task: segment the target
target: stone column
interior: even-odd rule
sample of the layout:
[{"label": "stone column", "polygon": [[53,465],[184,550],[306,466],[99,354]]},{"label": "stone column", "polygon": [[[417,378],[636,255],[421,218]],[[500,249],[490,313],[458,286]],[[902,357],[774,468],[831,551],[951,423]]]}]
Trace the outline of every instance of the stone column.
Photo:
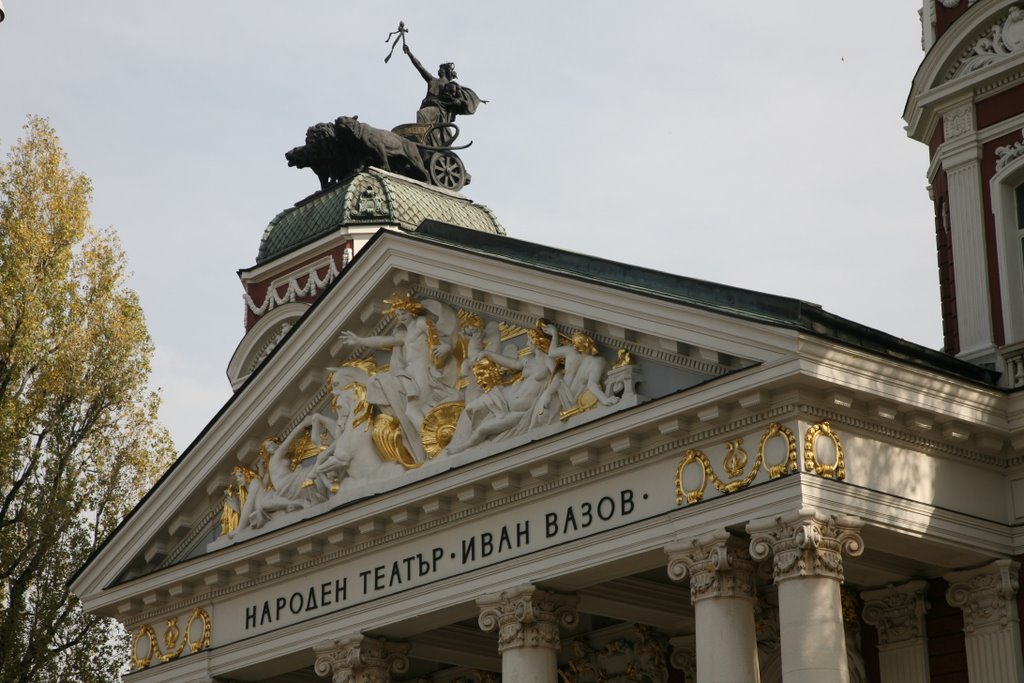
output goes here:
[{"label": "stone column", "polygon": [[399,674],[407,671],[409,664],[407,655],[410,648],[409,643],[394,643],[379,639],[364,637],[360,633],[345,638],[320,644],[314,647],[316,658],[314,668],[317,675],[321,677],[331,676],[332,683],[388,683],[392,674]]},{"label": "stone column", "polygon": [[778,589],[782,676],[785,683],[848,683],[849,676],[840,590],[843,577],[842,552],[858,556],[863,550],[859,531],[860,519],[846,516],[827,516],[810,508],[802,508],[796,512],[772,519],[751,521],[746,528],[751,535],[750,554],[756,561],[774,555],[773,574]]},{"label": "stone column", "polygon": [[977,569],[953,572],[944,577],[950,585],[945,596],[949,604],[963,610],[965,641],[970,683],[1001,683],[1007,681],[1024,681],[1024,664],[1016,599],[1019,583],[1020,562],[1003,559]]},{"label": "stone column", "polygon": [[689,576],[691,598],[695,614],[696,636],[696,669],[701,683],[759,683],[759,676],[754,611],[756,600],[753,565],[746,548],[746,542],[725,531],[718,531],[684,544],[678,544],[667,547],[669,576],[678,582]]},{"label": "stone column", "polygon": [[927,581],[913,581],[908,583],[879,590],[864,591],[859,594],[864,603],[863,614],[864,621],[877,628],[881,683],[927,683],[931,680],[928,656],[925,617],[928,607],[926,599]]},{"label": "stone column", "polygon": [[502,657],[502,683],[558,683],[557,658],[560,647],[560,626],[571,627],[577,623],[577,597],[551,593],[528,584],[498,593],[484,596],[477,601],[480,610],[479,625],[485,632],[498,631],[498,650]]}]

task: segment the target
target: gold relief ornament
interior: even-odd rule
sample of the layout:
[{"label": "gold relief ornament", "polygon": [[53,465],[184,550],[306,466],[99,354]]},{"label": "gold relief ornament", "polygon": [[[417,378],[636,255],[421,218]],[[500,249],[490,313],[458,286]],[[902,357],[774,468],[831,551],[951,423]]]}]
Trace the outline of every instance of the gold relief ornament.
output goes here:
[{"label": "gold relief ornament", "polygon": [[[762,436],[760,442],[758,452],[761,460],[771,479],[776,479],[788,473],[798,472],[797,448],[798,448],[796,437],[790,429],[778,423],[773,422]],[[782,438],[786,444],[786,455],[784,460],[774,464],[769,463],[766,456],[766,447],[769,441],[774,438]]]},{"label": "gold relief ornament", "polygon": [[421,303],[413,297],[412,292],[406,292],[403,296],[396,292],[389,298],[383,300],[383,303],[387,304],[388,308],[384,309],[382,313],[389,314],[393,314],[400,310],[404,310],[415,315],[421,315],[423,312],[423,307]]},{"label": "gold relief ornament", "polygon": [[[702,500],[709,480],[717,491],[726,494],[743,489],[750,485],[761,470],[765,469],[771,479],[777,479],[787,473],[797,471],[796,442],[791,430],[777,423],[771,423],[761,438],[756,457],[747,474],[743,476],[749,458],[742,446],[742,438],[737,438],[725,444],[726,452],[722,464],[729,481],[723,481],[717,474],[707,455],[699,449],[688,449],[676,469],[675,478],[676,505],[697,503]],[[787,445],[787,455],[783,461],[770,465],[765,462],[766,445],[773,438],[783,438]],[[700,480],[693,486],[687,486],[686,470],[696,467],[700,470]]]},{"label": "gold relief ornament", "polygon": [[221,535],[227,534],[235,530],[239,524],[241,511],[244,507],[248,493],[248,487],[253,479],[258,476],[256,471],[248,467],[238,465],[233,468],[232,474],[235,479],[224,491],[225,496],[221,516]]},{"label": "gold relief ornament", "polygon": [[[804,470],[826,478],[837,480],[845,480],[845,459],[843,449],[839,437],[833,430],[828,421],[823,421],[810,427],[806,432],[804,444]],[[832,463],[821,462],[817,456],[816,443],[819,436],[823,436],[828,438],[833,442],[835,459]]]},{"label": "gold relief ornament", "polygon": [[418,463],[403,443],[400,424],[397,418],[391,415],[381,413],[374,418],[372,428],[372,439],[375,447],[383,460],[390,462],[396,462],[408,469],[418,468],[423,463]]},{"label": "gold relief ornament", "polygon": [[617,352],[617,356],[616,361],[612,364],[612,368],[620,368],[635,364],[629,351],[625,349],[619,349]]},{"label": "gold relief ornament", "polygon": [[[708,472],[712,470],[706,455],[701,451],[694,449],[689,449],[677,467],[675,475],[675,484],[676,502],[679,506],[684,500],[689,504],[697,503],[702,500],[706,489],[708,478]],[[685,481],[685,474],[686,468],[694,464],[699,465],[700,479],[699,485],[687,488]]]},{"label": "gold relief ornament", "polygon": [[288,456],[291,470],[295,471],[302,462],[310,458],[315,458],[328,447],[328,440],[329,434],[321,431],[319,444],[313,443],[311,436],[311,427],[306,427],[301,434],[291,445],[288,451]]},{"label": "gold relief ornament", "polygon": [[433,458],[448,446],[455,434],[456,426],[464,408],[463,402],[448,402],[440,405],[431,410],[425,417],[420,433],[421,441],[425,451],[429,458]]},{"label": "gold relief ornament", "polygon": [[[376,360],[372,355],[364,358],[354,359],[349,360],[342,363],[341,367],[348,367],[357,368],[364,371],[369,377],[379,373],[388,372],[389,365],[378,366]],[[333,370],[328,372],[328,391],[333,391]]]},{"label": "gold relief ornament", "polygon": [[[152,626],[148,624],[143,625],[133,637],[131,649],[131,669],[144,669],[151,665],[154,658],[162,662],[168,662],[180,656],[187,646],[190,653],[196,653],[209,647],[211,641],[212,621],[208,613],[200,607],[195,607],[185,624],[184,631],[180,631],[178,626],[179,616],[167,619],[163,636],[164,648],[161,649],[159,640]],[[196,638],[192,637],[194,631],[193,627],[199,620],[201,628]],[[144,651],[140,654],[140,645],[145,642]]]},{"label": "gold relief ornament", "polygon": [[745,450],[742,446],[742,438],[738,438],[725,444],[727,453],[723,460],[723,466],[730,479],[735,479],[741,476],[748,462],[748,456]]}]

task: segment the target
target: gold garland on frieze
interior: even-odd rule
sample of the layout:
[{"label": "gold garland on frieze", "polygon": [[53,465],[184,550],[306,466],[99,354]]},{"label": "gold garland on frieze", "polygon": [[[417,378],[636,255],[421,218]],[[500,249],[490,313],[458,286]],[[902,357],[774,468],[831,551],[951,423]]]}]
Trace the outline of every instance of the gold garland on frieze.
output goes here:
[{"label": "gold garland on frieze", "polygon": [[[692,504],[702,500],[707,483],[707,473],[712,469],[705,453],[695,449],[689,449],[676,469],[675,481],[676,501],[677,505],[681,505],[685,497],[687,504]],[[700,485],[687,491],[683,482],[683,474],[686,467],[696,462],[700,462],[701,480]]]},{"label": "gold garland on frieze", "polygon": [[[791,430],[783,425],[773,422],[762,436],[759,446],[758,453],[771,479],[776,479],[788,473],[797,472],[799,468],[798,464],[797,453],[798,444],[795,436]],[[774,464],[769,464],[765,456],[766,443],[773,438],[783,438],[787,445],[787,454],[784,461]]]},{"label": "gold garland on frieze", "polygon": [[[195,653],[210,647],[212,628],[212,621],[208,613],[199,606],[192,610],[182,633],[178,625],[179,617],[175,616],[166,620],[163,638],[164,649],[162,649],[154,628],[148,624],[143,625],[132,639],[131,669],[144,669],[151,665],[154,657],[164,663],[178,658],[188,646],[190,653]],[[202,621],[202,632],[196,640],[189,639],[193,625],[197,619]],[[147,642],[145,654],[139,657],[139,644],[144,638]]]},{"label": "gold garland on frieze", "polygon": [[[688,449],[676,469],[675,478],[676,504],[681,505],[685,499],[687,505],[702,501],[709,480],[717,491],[724,494],[732,493],[748,487],[763,468],[772,480],[798,470],[797,451],[797,441],[791,430],[773,421],[762,435],[754,462],[744,476],[749,457],[742,445],[742,438],[737,438],[725,443],[726,453],[721,463],[727,479],[720,478],[707,455],[699,449]],[[780,463],[768,464],[765,459],[766,444],[773,438],[783,438],[787,445],[787,455]],[[684,481],[684,470],[692,464],[699,464],[701,471],[700,484],[688,489]]]},{"label": "gold garland on frieze", "polygon": [[[845,479],[845,459],[843,449],[839,437],[832,429],[830,423],[826,420],[811,426],[806,432],[804,446],[804,467],[805,471],[814,473],[825,478],[840,480]],[[824,436],[832,440],[835,450],[835,461],[831,463],[824,463],[818,460],[815,447],[818,436]]]}]

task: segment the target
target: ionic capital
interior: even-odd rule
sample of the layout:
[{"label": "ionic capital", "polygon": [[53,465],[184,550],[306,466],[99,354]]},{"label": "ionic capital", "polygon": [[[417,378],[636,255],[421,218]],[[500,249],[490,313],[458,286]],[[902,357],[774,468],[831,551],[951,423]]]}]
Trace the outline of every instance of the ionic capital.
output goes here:
[{"label": "ionic capital", "polygon": [[747,524],[747,530],[751,537],[750,546],[750,556],[755,560],[764,560],[770,555],[774,556],[773,575],[776,582],[803,577],[821,577],[843,581],[842,555],[859,556],[863,551],[863,545],[859,530],[863,523],[858,518],[842,515],[827,515],[809,508],[802,508],[794,513],[770,519],[756,520]]},{"label": "ionic capital", "polygon": [[880,645],[896,644],[926,637],[925,616],[929,606],[926,599],[927,581],[912,581],[907,583],[882,589],[861,592],[860,596],[864,603],[863,616],[865,622],[877,628]]},{"label": "ionic capital", "polygon": [[963,612],[964,630],[969,633],[987,627],[1004,628],[1018,617],[1015,599],[1019,586],[1020,563],[1006,558],[977,569],[952,572],[944,577],[950,584],[946,594],[947,602],[952,606],[960,608]]},{"label": "ionic capital", "polygon": [[383,640],[354,635],[340,640],[326,642],[314,647],[316,658],[314,668],[317,675],[321,677],[331,676],[332,683],[388,683],[392,674],[401,674],[408,670],[409,664],[407,655],[411,646],[407,643],[394,643]]},{"label": "ionic capital", "polygon": [[499,653],[514,648],[532,647],[558,650],[560,646],[560,626],[571,627],[577,623],[578,597],[551,593],[528,584],[499,593],[487,595],[476,601],[480,609],[479,624],[483,631],[498,631]]},{"label": "ionic capital", "polygon": [[695,603],[702,599],[722,597],[756,598],[754,565],[750,558],[745,541],[723,530],[703,536],[690,542],[671,545],[665,549],[669,559],[668,574],[673,581],[681,581],[689,577],[690,581],[691,601]]}]

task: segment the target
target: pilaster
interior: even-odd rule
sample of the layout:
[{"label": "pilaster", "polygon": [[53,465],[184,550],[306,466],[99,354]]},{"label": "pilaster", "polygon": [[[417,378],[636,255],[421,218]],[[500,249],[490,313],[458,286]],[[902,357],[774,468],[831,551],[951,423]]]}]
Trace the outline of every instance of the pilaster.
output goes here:
[{"label": "pilaster", "polygon": [[992,683],[1024,680],[1024,665],[1016,600],[1019,583],[1020,562],[1003,559],[977,569],[953,572],[944,577],[950,584],[946,597],[949,604],[963,610],[965,639],[970,683]]},{"label": "pilaster", "polygon": [[759,676],[754,611],[756,601],[755,574],[745,541],[725,531],[717,531],[687,543],[675,544],[666,548],[669,576],[677,582],[689,577],[691,598],[694,608],[696,632],[696,667],[702,682],[721,683],[758,682]]},{"label": "pilaster", "polygon": [[946,140],[940,149],[938,156],[946,173],[949,198],[950,227],[955,276],[955,293],[960,345],[959,357],[969,360],[979,360],[994,351],[988,284],[988,267],[985,242],[984,206],[982,198],[981,145],[977,138],[974,105],[969,99],[946,111],[943,115]]},{"label": "pilaster", "polygon": [[863,551],[859,530],[861,523],[857,518],[833,515],[827,516],[808,507],[787,515],[748,523],[747,530],[751,535],[750,556],[758,561],[773,556],[773,575],[778,588],[782,675],[786,683],[847,683],[849,676],[840,588],[843,577],[843,553],[855,556]]},{"label": "pilaster", "polygon": [[902,585],[861,592],[860,597],[864,601],[863,616],[865,622],[877,627],[881,683],[927,683],[931,680],[929,668],[925,619],[928,606],[925,596],[927,589],[927,581],[913,581]]},{"label": "pilaster", "polygon": [[577,597],[552,593],[527,584],[503,592],[484,596],[477,601],[480,610],[479,625],[485,632],[498,631],[498,649],[502,656],[502,683],[557,683],[557,656],[560,646],[560,627],[573,627],[577,622]]},{"label": "pilaster", "polygon": [[407,655],[411,645],[405,643],[394,643],[379,639],[369,638],[358,634],[338,640],[326,642],[314,647],[316,657],[314,668],[317,675],[321,677],[331,676],[332,683],[388,683],[392,674],[400,674],[408,669],[409,664]]}]

